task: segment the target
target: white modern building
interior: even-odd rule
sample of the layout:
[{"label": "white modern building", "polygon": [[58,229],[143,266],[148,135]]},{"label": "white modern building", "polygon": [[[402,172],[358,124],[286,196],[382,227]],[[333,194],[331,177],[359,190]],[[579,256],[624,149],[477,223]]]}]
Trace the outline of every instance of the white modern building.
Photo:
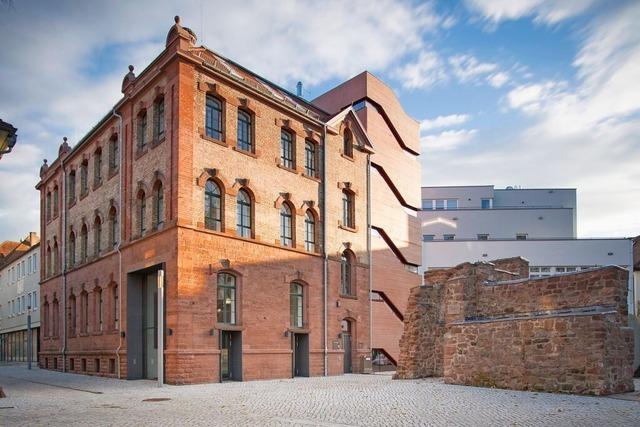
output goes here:
[{"label": "white modern building", "polygon": [[0,362],[27,361],[27,347],[28,343],[27,320],[29,313],[31,316],[32,342],[32,361],[37,362],[39,346],[40,316],[39,304],[40,254],[39,238],[35,232],[31,232],[25,239],[19,242],[4,242],[11,243],[12,250],[0,259]]},{"label": "white modern building", "polygon": [[633,284],[633,240],[625,238],[577,239],[576,202],[576,189],[525,189],[517,188],[495,189],[493,185],[473,186],[422,187],[422,210],[419,214],[421,219],[423,239],[423,270],[451,267],[463,262],[489,260],[516,256],[520,256],[530,261],[530,277],[540,277],[578,271],[605,265],[616,265],[629,269],[629,313],[636,313],[637,299]]}]

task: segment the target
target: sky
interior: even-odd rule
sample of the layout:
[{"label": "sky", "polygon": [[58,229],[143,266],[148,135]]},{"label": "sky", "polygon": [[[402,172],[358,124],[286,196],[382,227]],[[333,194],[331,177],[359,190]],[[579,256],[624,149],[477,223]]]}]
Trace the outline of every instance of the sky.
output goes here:
[{"label": "sky", "polygon": [[640,1],[612,0],[501,0],[421,1],[361,0],[288,1],[284,0],[208,1],[57,1],[1,0],[0,118],[18,127],[18,142],[14,151],[0,160],[0,241],[21,238],[31,231],[39,231],[39,196],[35,188],[43,158],[54,160],[63,135],[74,145],[106,114],[121,96],[120,85],[130,63],[142,71],[161,51],[175,14],[181,16],[183,25],[197,32],[198,42],[294,92],[298,80],[304,83],[304,96],[310,100],[365,69],[380,77],[396,92],[408,114],[420,122],[422,185],[482,185],[569,188],[578,189],[578,237],[630,237],[640,234]]}]

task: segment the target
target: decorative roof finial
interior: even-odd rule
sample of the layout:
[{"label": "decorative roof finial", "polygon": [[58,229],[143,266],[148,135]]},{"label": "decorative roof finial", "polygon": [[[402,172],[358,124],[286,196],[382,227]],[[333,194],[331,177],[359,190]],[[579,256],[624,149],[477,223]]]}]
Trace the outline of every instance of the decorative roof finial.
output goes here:
[{"label": "decorative roof finial", "polygon": [[64,137],[63,138],[63,142],[66,143],[67,143],[67,139],[68,140],[66,136]]},{"label": "decorative roof finial", "polygon": [[176,25],[180,25],[180,16],[176,15],[174,18],[174,20],[176,24]]},{"label": "decorative roof finial", "polygon": [[133,65],[129,65],[128,68],[130,72],[133,72],[134,68],[134,67]]},{"label": "decorative roof finial", "polygon": [[67,141],[67,137],[63,137],[63,143],[60,145],[59,150],[59,157],[61,157],[70,151],[70,148]]}]

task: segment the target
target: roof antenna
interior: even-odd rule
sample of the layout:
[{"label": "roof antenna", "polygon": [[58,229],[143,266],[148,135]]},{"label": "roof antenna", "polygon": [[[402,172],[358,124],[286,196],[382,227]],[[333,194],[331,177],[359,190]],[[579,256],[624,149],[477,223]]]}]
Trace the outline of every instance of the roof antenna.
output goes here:
[{"label": "roof antenna", "polygon": [[301,98],[303,97],[303,83],[300,81],[299,80],[296,86],[296,95]]}]

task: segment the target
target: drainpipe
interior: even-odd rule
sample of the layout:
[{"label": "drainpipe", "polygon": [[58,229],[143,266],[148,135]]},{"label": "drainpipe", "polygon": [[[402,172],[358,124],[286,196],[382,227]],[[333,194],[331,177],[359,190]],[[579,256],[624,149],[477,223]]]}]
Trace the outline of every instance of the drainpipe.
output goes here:
[{"label": "drainpipe", "polygon": [[369,310],[369,352],[371,357],[373,358],[372,351],[372,333],[373,329],[372,324],[372,306],[371,301],[373,272],[372,271],[372,250],[371,246],[372,238],[371,234],[372,230],[371,223],[371,179],[371,154],[367,153],[367,176],[366,174],[367,186],[367,246],[369,270],[368,278],[369,282],[369,292],[368,296]]},{"label": "drainpipe", "polygon": [[66,278],[67,262],[66,239],[66,228],[68,204],[66,192],[67,188],[67,177],[64,162],[64,156],[61,159],[62,183],[62,199],[63,203],[62,216],[62,232],[60,238],[60,245],[61,257],[56,257],[62,260],[62,264],[61,268],[62,272],[63,288],[63,333],[62,356],[63,361],[62,366],[62,371],[66,373],[66,361],[67,339],[67,293]]},{"label": "drainpipe", "polygon": [[326,205],[327,169],[327,141],[326,137],[327,131],[327,127],[325,123],[323,126],[322,145],[323,164],[322,169],[322,188],[321,197],[322,209],[323,251],[323,327],[324,337],[323,341],[324,347],[323,357],[324,376],[328,376],[328,288],[328,263],[327,240],[327,209]]},{"label": "drainpipe", "polygon": [[123,182],[124,160],[124,151],[122,141],[122,116],[113,108],[112,115],[118,119],[118,148],[120,157],[118,166],[119,170],[119,202],[118,206],[119,226],[117,231],[119,235],[116,245],[116,250],[118,254],[119,275],[118,276],[118,302],[119,304],[118,309],[119,313],[118,317],[119,321],[118,328],[119,330],[118,335],[119,339],[118,346],[115,351],[117,360],[117,375],[118,379],[121,379],[120,357],[120,352],[122,345],[122,334],[121,330],[122,320],[122,289],[123,285],[122,280],[122,257],[121,248],[123,220],[124,220],[123,209],[124,207],[122,202],[123,198]]}]

